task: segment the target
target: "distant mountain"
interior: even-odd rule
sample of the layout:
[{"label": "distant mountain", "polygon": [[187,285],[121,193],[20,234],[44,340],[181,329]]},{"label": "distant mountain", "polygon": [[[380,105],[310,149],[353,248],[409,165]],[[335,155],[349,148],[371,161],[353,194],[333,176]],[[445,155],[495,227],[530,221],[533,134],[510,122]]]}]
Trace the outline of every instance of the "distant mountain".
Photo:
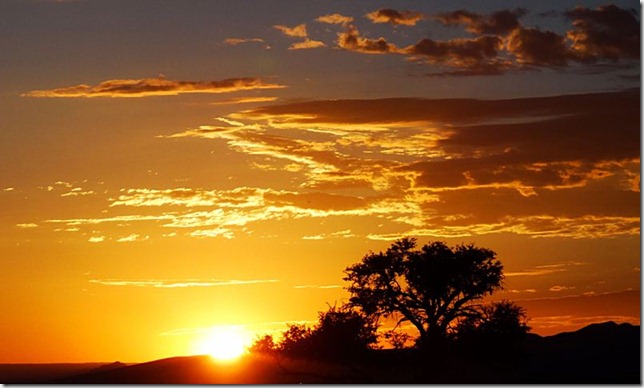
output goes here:
[{"label": "distant mountain", "polygon": [[640,345],[641,331],[640,327],[625,323],[606,322],[604,323],[592,324],[574,332],[568,332],[546,337],[531,336],[526,346],[527,359],[521,371],[523,378],[536,383],[547,383],[551,382],[566,383],[628,383],[637,384],[641,383],[640,358]]},{"label": "distant mountain", "polygon": [[567,383],[588,384],[598,383],[607,384],[625,383],[640,384],[640,326],[607,322],[585,327],[575,332],[563,333],[548,337],[528,335],[518,355],[499,360],[480,356],[468,357],[458,353],[441,354],[422,353],[412,349],[400,351],[375,350],[368,356],[350,364],[333,364],[302,360],[292,360],[259,355],[248,355],[237,361],[229,363],[217,363],[207,356],[175,357],[129,366],[119,363],[109,364],[93,370],[50,381],[54,383],[111,384],[235,384],[356,383],[516,383],[561,384]]},{"label": "distant mountain", "polygon": [[93,371],[106,365],[103,363],[49,363],[45,364],[0,364],[0,384],[37,384],[65,377],[66,376],[82,374]]}]

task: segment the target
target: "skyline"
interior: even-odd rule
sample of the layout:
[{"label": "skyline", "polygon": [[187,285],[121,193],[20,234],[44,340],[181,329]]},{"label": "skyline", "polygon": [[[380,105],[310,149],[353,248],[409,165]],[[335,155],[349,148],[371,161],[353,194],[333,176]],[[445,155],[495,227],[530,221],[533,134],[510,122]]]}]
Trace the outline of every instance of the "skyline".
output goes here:
[{"label": "skyline", "polygon": [[634,1],[537,4],[525,2],[311,1],[253,1],[225,2],[12,0],[0,3],[1,155],[0,205],[3,309],[1,362],[141,361],[195,353],[214,326],[236,326],[252,335],[285,330],[285,323],[314,322],[318,312],[347,299],[342,271],[369,252],[384,250],[397,238],[416,237],[420,245],[438,239],[451,245],[472,243],[496,251],[505,268],[505,289],[493,298],[509,299],[526,308],[534,333],[551,334],[607,320],[640,324],[640,5]]}]

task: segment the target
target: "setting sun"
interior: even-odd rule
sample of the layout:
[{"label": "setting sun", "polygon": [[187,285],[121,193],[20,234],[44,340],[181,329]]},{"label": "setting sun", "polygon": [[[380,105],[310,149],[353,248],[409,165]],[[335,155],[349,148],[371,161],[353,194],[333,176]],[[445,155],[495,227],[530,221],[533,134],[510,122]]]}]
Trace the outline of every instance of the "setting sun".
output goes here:
[{"label": "setting sun", "polygon": [[239,357],[245,353],[247,344],[247,337],[244,332],[235,327],[219,326],[212,329],[205,339],[199,342],[198,349],[199,353],[209,355],[214,359],[221,361],[233,360]]}]

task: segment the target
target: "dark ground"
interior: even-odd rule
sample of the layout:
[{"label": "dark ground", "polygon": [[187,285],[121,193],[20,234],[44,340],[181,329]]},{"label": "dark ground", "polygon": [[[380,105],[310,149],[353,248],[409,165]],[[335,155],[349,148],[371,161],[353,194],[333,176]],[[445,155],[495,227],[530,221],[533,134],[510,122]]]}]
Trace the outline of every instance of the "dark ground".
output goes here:
[{"label": "dark ground", "polygon": [[206,356],[178,357],[131,365],[119,364],[10,364],[0,365],[0,383],[135,384],[219,384],[372,383],[402,384],[407,383],[426,383],[497,384],[508,383],[567,384],[641,384],[640,326],[609,322],[587,326],[579,331],[547,337],[529,335],[521,346],[505,353],[493,348],[483,350],[465,349],[428,353],[422,353],[413,349],[401,350],[374,350],[355,360],[340,362],[321,362],[289,359],[270,355],[248,355],[234,363],[219,363]]}]

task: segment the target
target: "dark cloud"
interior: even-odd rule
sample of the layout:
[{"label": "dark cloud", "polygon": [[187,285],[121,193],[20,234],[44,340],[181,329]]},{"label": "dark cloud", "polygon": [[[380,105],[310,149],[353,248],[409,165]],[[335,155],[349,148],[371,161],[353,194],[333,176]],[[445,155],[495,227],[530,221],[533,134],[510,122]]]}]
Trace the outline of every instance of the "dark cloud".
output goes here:
[{"label": "dark cloud", "polygon": [[477,69],[483,67],[488,67],[495,63],[498,55],[498,51],[502,46],[502,41],[499,37],[493,36],[482,36],[472,39],[455,39],[448,41],[437,41],[430,39],[424,39],[415,44],[404,49],[404,52],[409,55],[423,57],[427,62],[435,64],[443,64],[458,68]]},{"label": "dark cloud", "polygon": [[[450,127],[451,135],[437,144],[449,155],[450,159],[418,162],[406,167],[418,172],[417,185],[432,188],[445,188],[467,186],[503,185],[523,190],[527,193],[536,188],[560,188],[582,186],[589,180],[608,177],[622,167],[604,165],[606,161],[640,160],[639,143],[639,91],[589,95],[567,96],[567,103],[560,97],[523,100],[534,104],[545,118],[534,117],[531,122],[497,123]],[[506,101],[494,102],[515,109],[522,105]],[[547,118],[548,111],[557,112],[555,117]],[[618,166],[623,162],[616,162]]]},{"label": "dark cloud", "polygon": [[[555,32],[521,25],[521,18],[528,12],[522,8],[501,10],[487,14],[481,14],[461,9],[456,11],[437,14],[432,17],[445,25],[462,25],[467,32],[474,34],[473,38],[459,38],[441,41],[427,38],[404,48],[399,48],[382,37],[376,40],[362,37],[355,26],[349,26],[348,31],[338,34],[338,45],[347,50],[372,54],[402,54],[414,60],[421,60],[431,65],[443,66],[438,71],[428,73],[429,76],[481,76],[502,74],[509,71],[536,70],[544,68],[571,69],[575,71],[592,66],[601,65],[609,61],[615,64],[621,61],[638,60],[640,56],[640,30],[635,11],[622,9],[612,4],[592,9],[580,7],[567,11],[563,14],[572,24],[570,29],[563,35]],[[365,15],[374,22],[413,25],[423,17],[415,13],[403,13],[390,9],[381,9]],[[593,67],[593,71],[615,71],[614,66]]]},{"label": "dark cloud", "polygon": [[507,50],[516,57],[517,63],[538,66],[563,66],[567,65],[569,57],[569,52],[564,37],[550,31],[544,31],[532,28],[517,28],[507,38]]},{"label": "dark cloud", "polygon": [[[624,190],[630,190],[636,173],[626,161],[639,160],[640,152],[639,89],[622,92],[501,100],[448,99],[444,100],[404,99],[315,101],[264,107],[243,113],[246,119],[258,118],[267,119],[276,124],[287,124],[291,127],[335,124],[338,128],[360,124],[380,124],[398,127],[426,122],[440,137],[431,145],[439,155],[398,164],[395,168],[402,172],[415,173],[415,187],[423,187],[435,190],[486,187],[501,187],[519,190],[526,195],[532,195],[536,189],[560,189],[584,186],[590,181],[619,175]],[[325,159],[334,165],[348,167],[347,161]],[[375,144],[384,140],[374,134],[369,140]],[[397,139],[390,139],[392,145]]]},{"label": "dark cloud", "polygon": [[465,25],[465,29],[469,32],[477,34],[504,35],[519,27],[520,26],[519,19],[526,14],[526,10],[520,8],[515,10],[503,10],[492,13],[488,15],[483,15],[464,10],[459,10],[451,12],[438,14],[434,18],[446,25],[455,25],[460,24]]},{"label": "dark cloud", "polygon": [[604,104],[610,104],[617,107],[627,102],[629,108],[639,103],[637,90],[615,93],[566,96],[501,100],[450,99],[394,98],[367,100],[328,100],[301,102],[260,107],[243,112],[245,118],[255,118],[266,116],[278,122],[290,122],[303,124],[316,123],[391,123],[424,121],[454,125],[481,123],[486,120],[529,118],[534,122],[537,117],[579,114],[594,110]]},{"label": "dark cloud", "polygon": [[345,32],[338,34],[338,46],[347,50],[370,54],[377,54],[398,53],[399,51],[396,46],[387,42],[384,38],[374,39],[369,39],[361,36],[358,30],[353,26],[349,26]]},{"label": "dark cloud", "polygon": [[598,60],[605,59],[615,61],[622,59],[631,59],[636,60],[640,58],[640,24],[634,11],[621,9],[614,5],[601,6],[594,10],[582,7],[577,7],[564,14],[572,21],[573,29],[567,32],[567,37],[573,42],[571,48],[580,60]]},{"label": "dark cloud", "polygon": [[419,21],[423,19],[423,15],[417,12],[405,11],[401,12],[393,9],[383,8],[369,13],[364,15],[374,23],[389,23],[393,25],[400,25],[413,26]]}]

